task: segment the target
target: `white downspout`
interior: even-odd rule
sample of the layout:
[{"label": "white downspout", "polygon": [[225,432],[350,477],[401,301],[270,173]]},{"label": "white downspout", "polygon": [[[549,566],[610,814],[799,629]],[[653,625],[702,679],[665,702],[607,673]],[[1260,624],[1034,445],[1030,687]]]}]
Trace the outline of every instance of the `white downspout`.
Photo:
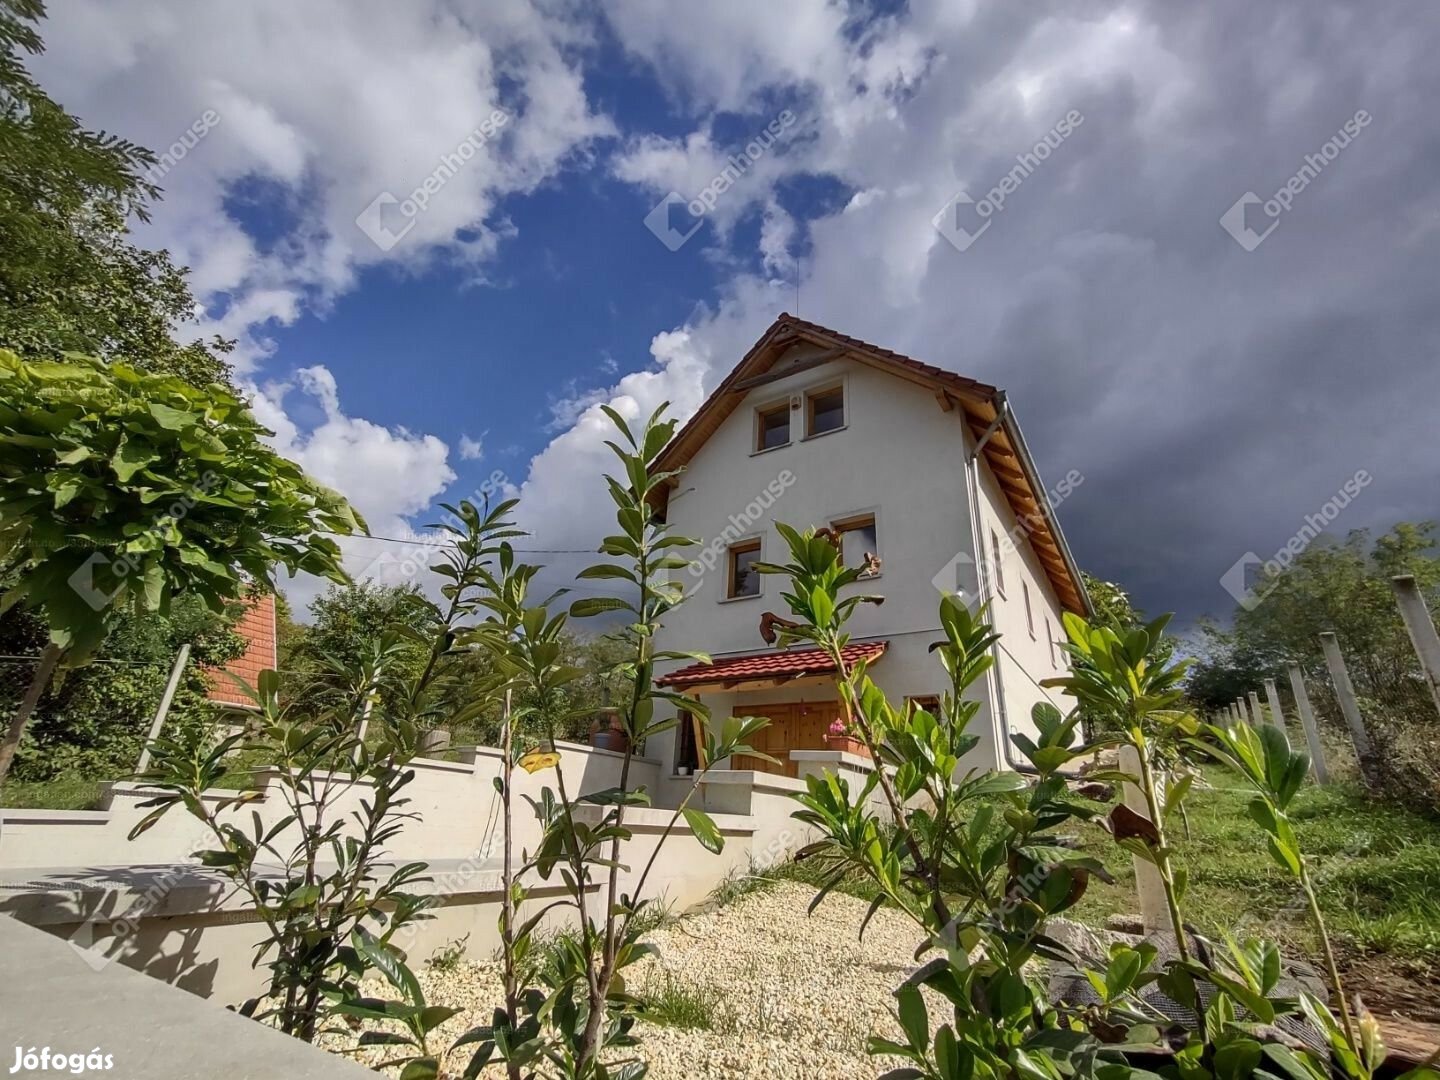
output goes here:
[{"label": "white downspout", "polygon": [[[1008,405],[1002,392],[997,394],[997,415],[995,420],[975,446],[973,451],[969,448],[970,434],[965,430],[965,472],[973,556],[978,587],[982,597],[988,598],[994,595],[985,572],[984,544],[979,513],[979,492],[978,459],[984,445],[1002,423]],[[991,711],[993,768],[998,771],[1004,770],[1010,761],[1008,721],[998,677],[1001,659],[997,644],[990,647],[994,661],[985,674],[986,686]]]}]

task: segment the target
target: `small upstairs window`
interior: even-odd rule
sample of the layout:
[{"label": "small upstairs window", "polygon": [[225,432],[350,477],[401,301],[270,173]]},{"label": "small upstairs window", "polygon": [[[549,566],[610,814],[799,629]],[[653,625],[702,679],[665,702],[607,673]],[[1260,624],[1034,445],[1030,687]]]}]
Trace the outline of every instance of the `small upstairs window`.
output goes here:
[{"label": "small upstairs window", "polygon": [[733,545],[729,548],[728,563],[727,598],[733,599],[760,595],[760,574],[754,568],[754,563],[760,561],[761,542],[757,539]]},{"label": "small upstairs window", "polygon": [[[845,566],[859,569],[865,566],[867,554],[879,556],[877,531],[875,518],[873,514],[851,518],[833,523],[832,527],[840,539],[841,564]],[[878,569],[871,573],[879,573]]]},{"label": "small upstairs window", "polygon": [[811,392],[806,395],[807,437],[816,436],[845,427],[844,391],[843,387],[837,386]]},{"label": "small upstairs window", "polygon": [[756,452],[763,451],[786,445],[790,442],[790,408],[787,402],[757,410],[756,435]]},{"label": "small upstairs window", "polygon": [[1028,582],[1022,582],[1027,626],[1027,629],[1033,641],[1036,637],[1035,625]]}]

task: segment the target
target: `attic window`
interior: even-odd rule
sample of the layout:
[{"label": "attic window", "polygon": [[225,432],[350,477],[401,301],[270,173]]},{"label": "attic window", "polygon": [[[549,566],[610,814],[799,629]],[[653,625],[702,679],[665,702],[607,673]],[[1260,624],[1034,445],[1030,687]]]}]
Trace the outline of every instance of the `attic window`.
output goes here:
[{"label": "attic window", "polygon": [[756,451],[759,452],[783,446],[790,442],[790,408],[787,401],[770,407],[757,410],[756,435]]},{"label": "attic window", "polygon": [[836,386],[806,394],[807,438],[837,430],[845,426],[844,392],[842,387]]}]

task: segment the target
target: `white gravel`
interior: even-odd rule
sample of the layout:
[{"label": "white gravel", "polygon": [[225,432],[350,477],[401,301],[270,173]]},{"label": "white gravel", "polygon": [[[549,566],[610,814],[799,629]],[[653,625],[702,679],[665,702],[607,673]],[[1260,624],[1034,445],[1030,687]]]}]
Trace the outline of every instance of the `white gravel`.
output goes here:
[{"label": "white gravel", "polygon": [[[743,898],[719,911],[690,915],[650,936],[660,953],[626,969],[629,989],[643,998],[647,987],[672,979],[714,993],[713,1030],[679,1028],[642,1021],[635,1026],[653,1080],[706,1080],[876,1077],[900,1062],[867,1056],[864,1046],[871,1032],[898,1038],[898,1025],[889,1014],[892,991],[914,966],[913,953],[921,935],[912,922],[889,910],[878,911],[860,942],[856,935],[869,905],[851,897],[833,894],[809,917],[805,910],[815,891],[807,886],[785,881]],[[452,972],[418,971],[429,1002],[464,1008],[436,1033],[434,1045],[447,1045],[461,1033],[488,1021],[501,994],[497,964],[465,962]],[[447,1075],[459,1076],[473,1048],[462,1048],[447,1064]],[[324,1036],[320,1044],[336,1051],[354,1043],[339,1036]],[[380,1051],[368,1051],[357,1059],[372,1066],[385,1058]],[[367,987],[367,992],[391,996],[384,987]],[[940,1018],[932,999],[932,1022]]]}]

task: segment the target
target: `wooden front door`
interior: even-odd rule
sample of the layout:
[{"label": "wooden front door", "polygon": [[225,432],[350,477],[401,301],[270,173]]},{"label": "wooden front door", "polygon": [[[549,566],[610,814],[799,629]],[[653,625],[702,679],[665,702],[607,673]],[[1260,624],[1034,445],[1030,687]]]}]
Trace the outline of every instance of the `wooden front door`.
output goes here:
[{"label": "wooden front door", "polygon": [[803,749],[825,749],[827,732],[830,724],[839,714],[839,703],[825,702],[761,704],[735,707],[737,715],[765,716],[772,722],[752,738],[751,745],[757,750],[777,759],[779,765],[751,755],[734,755],[731,768],[798,777],[798,763],[790,760],[789,751]]}]

